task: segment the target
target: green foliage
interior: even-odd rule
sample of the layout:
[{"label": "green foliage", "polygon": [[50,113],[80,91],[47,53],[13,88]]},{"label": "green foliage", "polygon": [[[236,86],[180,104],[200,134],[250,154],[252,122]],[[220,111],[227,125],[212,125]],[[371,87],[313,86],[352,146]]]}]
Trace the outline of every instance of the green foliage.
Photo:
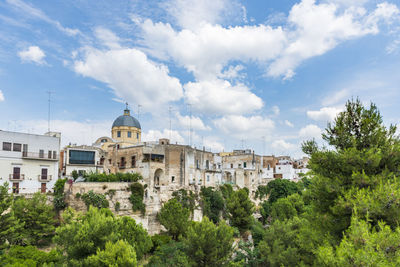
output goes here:
[{"label": "green foliage", "polygon": [[234,261],[242,264],[239,266],[252,267],[256,267],[261,266],[262,262],[260,258],[258,248],[253,246],[253,242],[245,242],[241,240],[240,239],[238,246],[238,248]]},{"label": "green foliage", "polygon": [[57,265],[61,265],[63,258],[62,253],[56,250],[52,250],[48,253],[40,250],[33,246],[12,246],[7,252],[0,257],[0,266],[37,266],[50,265],[54,264]]},{"label": "green foliage", "polygon": [[98,249],[96,254],[88,257],[84,262],[83,266],[99,266],[103,267],[114,266],[135,267],[137,266],[136,253],[134,248],[128,243],[123,240],[120,240],[115,243],[108,241],[105,245],[105,249],[103,250]]},{"label": "green foliage", "polygon": [[150,267],[185,267],[190,266],[189,262],[189,258],[186,254],[184,244],[180,242],[171,241],[163,245],[157,249],[152,257],[151,257],[147,266]]},{"label": "green foliage", "polygon": [[323,139],[338,150],[343,150],[351,148],[355,148],[359,151],[376,147],[384,147],[388,145],[393,145],[393,141],[396,139],[394,135],[396,131],[396,127],[392,125],[387,130],[383,123],[382,117],[376,105],[372,103],[369,108],[364,107],[360,100],[358,98],[355,100],[349,100],[345,106],[345,110],[336,117],[333,124],[329,123],[325,133],[322,135]]},{"label": "green foliage", "polygon": [[137,182],[136,182],[132,184],[131,183],[130,188],[131,194],[129,198],[129,200],[132,205],[132,209],[133,211],[137,211],[140,210],[143,216],[145,213],[145,204],[143,203],[144,195],[144,188],[142,184]]},{"label": "green foliage", "polygon": [[14,212],[11,208],[13,203],[13,196],[8,193],[8,184],[7,182],[0,186],[0,244],[0,250],[7,247],[7,243],[15,243],[15,239],[16,240],[20,239],[20,230],[23,225],[18,220],[15,216]]},{"label": "green foliage", "polygon": [[181,203],[174,198],[173,198],[166,202],[163,206],[159,214],[158,215],[158,219],[160,222],[167,230],[174,240],[178,240],[179,237],[185,235],[189,224],[189,219],[190,213],[189,209],[183,207]]},{"label": "green foliage", "polygon": [[88,210],[90,206],[92,206],[98,208],[107,208],[109,207],[109,203],[105,196],[101,194],[95,193],[94,194],[93,190],[90,190],[90,191],[81,195],[81,198],[84,202]]},{"label": "green foliage", "polygon": [[71,209],[67,209],[62,215],[63,219],[63,223],[60,227],[56,229],[56,235],[53,240],[67,255],[68,260],[82,260],[95,253],[99,250],[104,250],[107,242],[115,243],[119,240],[124,240],[130,244],[135,249],[138,260],[151,249],[152,245],[151,240],[146,231],[142,226],[137,224],[132,218],[126,217],[116,217],[107,209],[98,209],[91,206],[86,214],[78,213]]},{"label": "green foliage", "polygon": [[74,182],[79,176],[79,172],[78,174],[77,170],[73,170],[71,173],[72,178],[73,176]]},{"label": "green foliage", "polygon": [[116,190],[114,189],[109,189],[107,193],[105,194],[108,195],[111,200],[115,195],[116,194]]},{"label": "green foliage", "polygon": [[327,244],[319,248],[317,252],[317,264],[320,266],[399,266],[400,262],[400,249],[399,245],[400,241],[400,228],[396,227],[394,231],[382,222],[378,223],[377,228],[375,228],[370,224],[364,220],[361,220],[354,216],[353,215],[351,225],[346,234],[338,246],[335,248]]},{"label": "green foliage", "polygon": [[250,228],[253,219],[252,215],[254,211],[254,205],[249,198],[247,188],[243,188],[233,192],[227,203],[227,208],[229,213],[230,225],[237,227],[240,231],[242,233]]},{"label": "green foliage", "polygon": [[224,184],[220,186],[219,189],[221,192],[225,200],[228,200],[230,198],[234,191],[232,186],[229,184]]},{"label": "green foliage", "polygon": [[251,232],[253,240],[254,246],[258,246],[259,242],[263,239],[263,236],[265,231],[264,227],[262,223],[254,219],[254,220],[251,227]]},{"label": "green foliage", "polygon": [[225,264],[230,259],[233,249],[233,229],[223,222],[217,226],[210,221],[206,216],[201,222],[193,222],[188,229],[187,234],[183,241],[186,247],[186,253],[194,266],[217,266]]},{"label": "green foliage", "polygon": [[55,227],[55,213],[52,206],[47,204],[47,196],[38,192],[37,191],[30,200],[23,197],[20,197],[15,200],[12,208],[16,218],[24,225],[20,230],[21,237],[16,244],[27,245],[37,245],[45,243],[51,238],[54,233]]},{"label": "green foliage", "polygon": [[118,173],[114,174],[96,173],[91,173],[86,175],[85,176],[85,182],[136,182],[140,180],[143,180],[143,177],[138,173]]},{"label": "green foliage", "polygon": [[268,195],[268,193],[267,186],[265,185],[259,185],[257,188],[255,195],[256,200],[257,198],[261,200],[262,199]]},{"label": "green foliage", "polygon": [[295,193],[299,193],[299,187],[297,183],[284,179],[275,179],[267,184],[266,193],[269,194],[268,200],[271,204],[272,203],[276,201],[280,198],[283,198]]},{"label": "green foliage", "polygon": [[271,209],[271,217],[275,220],[277,219],[283,221],[294,217],[295,216],[299,215],[303,212],[304,208],[304,203],[300,195],[298,194],[293,194],[286,198],[281,198],[276,201],[276,202],[272,204]]},{"label": "green foliage", "polygon": [[58,211],[59,211],[65,208],[66,206],[65,200],[64,187],[67,180],[68,179],[58,179],[55,184],[54,187],[54,199],[53,201],[55,210]]},{"label": "green foliage", "polygon": [[153,246],[151,238],[148,234],[146,230],[140,225],[136,224],[136,221],[129,217],[126,216],[119,218],[115,221],[116,227],[115,231],[118,232],[120,238],[128,242],[131,246],[135,248],[138,261],[142,258],[146,252],[147,253]]},{"label": "green foliage", "polygon": [[213,189],[212,187],[203,187],[202,186],[200,196],[201,194],[202,204],[203,216],[206,216],[211,219],[214,223],[218,223],[223,212],[225,207],[225,204],[224,199],[221,192]]},{"label": "green foliage", "polygon": [[180,189],[178,190],[173,192],[172,196],[179,202],[180,202],[183,207],[189,209],[192,215],[196,206],[196,201],[198,197],[196,194],[191,191],[188,192],[188,191],[184,189]]},{"label": "green foliage", "polygon": [[120,209],[120,202],[117,201],[115,204],[114,208],[116,209],[114,210],[118,212]]},{"label": "green foliage", "polygon": [[153,245],[151,252],[153,252],[158,249],[162,246],[166,244],[167,244],[172,241],[171,237],[167,235],[163,234],[156,234],[151,237],[151,238]]}]

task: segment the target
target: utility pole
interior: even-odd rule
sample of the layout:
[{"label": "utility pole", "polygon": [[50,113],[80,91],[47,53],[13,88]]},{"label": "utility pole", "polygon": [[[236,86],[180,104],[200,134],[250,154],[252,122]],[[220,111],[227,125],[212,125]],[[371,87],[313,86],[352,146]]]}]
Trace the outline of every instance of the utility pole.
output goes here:
[{"label": "utility pole", "polygon": [[51,105],[51,94],[55,93],[51,91],[47,91],[46,93],[48,94],[48,132],[50,132],[50,115],[51,109],[50,111]]}]

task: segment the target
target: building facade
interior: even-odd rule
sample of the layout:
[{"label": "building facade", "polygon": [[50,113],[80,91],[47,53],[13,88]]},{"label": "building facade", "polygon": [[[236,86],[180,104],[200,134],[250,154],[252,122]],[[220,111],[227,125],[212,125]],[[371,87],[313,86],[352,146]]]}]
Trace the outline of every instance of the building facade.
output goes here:
[{"label": "building facade", "polygon": [[8,183],[10,192],[16,193],[29,194],[37,192],[52,192],[55,182],[59,177],[58,166],[60,147],[60,133],[48,133],[44,135],[29,134],[23,133],[4,131],[0,131],[0,143],[1,147],[0,154],[0,184]]}]

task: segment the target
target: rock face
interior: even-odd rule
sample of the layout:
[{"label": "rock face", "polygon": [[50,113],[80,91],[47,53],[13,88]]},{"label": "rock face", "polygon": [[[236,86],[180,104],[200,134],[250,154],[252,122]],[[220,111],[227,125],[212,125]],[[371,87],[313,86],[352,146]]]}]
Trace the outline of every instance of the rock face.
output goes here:
[{"label": "rock face", "polygon": [[[128,216],[133,218],[145,228],[150,235],[160,233],[161,230],[165,230],[161,224],[157,220],[157,214],[161,209],[162,205],[172,197],[172,193],[177,190],[181,189],[184,187],[172,186],[161,186],[157,189],[146,189],[144,199],[143,201],[146,206],[146,211],[143,216],[140,211],[136,212],[132,212],[132,205],[129,200],[131,193],[129,190],[130,183],[126,182],[83,182],[81,183],[74,183],[71,187],[67,184],[65,185],[66,201],[68,205],[78,211],[86,211],[87,209],[85,203],[77,195],[86,193],[91,190],[95,193],[104,194],[109,202],[109,209],[115,214],[121,216]],[[202,218],[202,210],[198,208],[194,210],[193,220],[200,221]],[[187,190],[198,191],[199,187],[190,186],[185,189]],[[115,208],[116,202],[120,203],[120,207],[118,211]]]}]

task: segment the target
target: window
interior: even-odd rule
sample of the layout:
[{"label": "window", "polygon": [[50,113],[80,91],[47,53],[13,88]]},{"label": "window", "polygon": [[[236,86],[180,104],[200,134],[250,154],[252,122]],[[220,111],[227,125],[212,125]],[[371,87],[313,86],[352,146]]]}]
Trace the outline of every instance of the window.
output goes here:
[{"label": "window", "polygon": [[7,151],[11,151],[11,143],[7,142],[3,142],[3,150]]},{"label": "window", "polygon": [[136,166],[136,156],[132,156],[131,159],[131,164],[132,168],[135,168]]},{"label": "window", "polygon": [[20,171],[20,167],[14,167],[13,170],[13,179],[20,179],[21,175],[20,174],[21,169]]},{"label": "window", "polygon": [[230,164],[230,168],[233,168],[233,164]]},{"label": "window", "polygon": [[238,164],[238,168],[241,168],[241,164]]},{"label": "window", "polygon": [[172,183],[176,182],[175,181],[175,176],[172,176],[171,179]]},{"label": "window", "polygon": [[131,134],[132,136],[131,131],[128,131],[127,133],[127,137],[130,138],[131,138]]},{"label": "window", "polygon": [[126,164],[125,157],[121,157],[121,160],[120,167],[124,168]]},{"label": "window", "polygon": [[17,143],[14,143],[13,146],[13,151],[16,151],[21,152],[22,148],[22,145]]},{"label": "window", "polygon": [[199,160],[196,160],[196,168],[199,169]]},{"label": "window", "polygon": [[46,183],[41,183],[41,193],[46,193]]},{"label": "window", "polygon": [[48,152],[48,158],[51,159],[52,157],[52,152],[50,149]]},{"label": "window", "polygon": [[206,169],[209,169],[209,160],[206,160]]},{"label": "window", "polygon": [[210,176],[208,175],[207,175],[207,182],[211,181],[210,180]]},{"label": "window", "polygon": [[246,168],[247,166],[247,162],[243,162],[243,167]]},{"label": "window", "polygon": [[90,165],[95,164],[95,152],[93,151],[72,150],[69,150],[69,164],[85,164]]},{"label": "window", "polygon": [[121,131],[117,131],[117,137],[121,137]]},{"label": "window", "polygon": [[57,159],[57,152],[55,151],[53,151],[53,159]]},{"label": "window", "polygon": [[137,133],[137,139],[139,139],[139,133]]},{"label": "window", "polygon": [[268,170],[270,170],[270,164],[268,164],[267,169]]},{"label": "window", "polygon": [[102,138],[101,143],[106,143],[107,141],[107,139],[103,139]]},{"label": "window", "polygon": [[44,158],[44,150],[39,150],[39,158]]},{"label": "window", "polygon": [[110,165],[112,164],[112,160],[110,159],[108,160]]},{"label": "window", "polygon": [[48,169],[46,168],[42,168],[41,171],[41,179],[43,180],[47,180],[48,176]]}]

